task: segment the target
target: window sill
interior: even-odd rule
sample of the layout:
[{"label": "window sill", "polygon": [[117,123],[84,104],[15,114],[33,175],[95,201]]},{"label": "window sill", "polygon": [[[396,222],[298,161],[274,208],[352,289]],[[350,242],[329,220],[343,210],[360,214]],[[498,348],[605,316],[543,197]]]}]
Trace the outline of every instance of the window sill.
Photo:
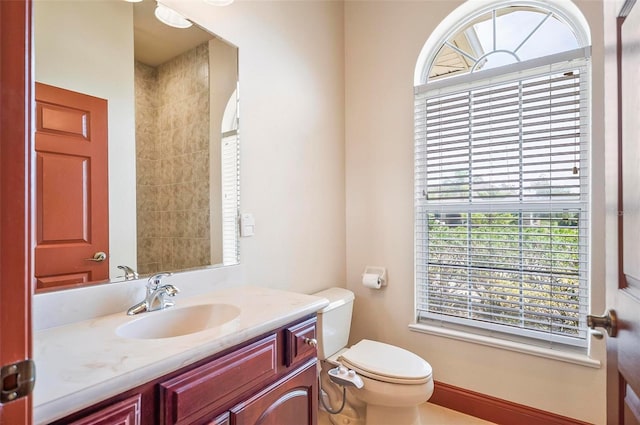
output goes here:
[{"label": "window sill", "polygon": [[567,352],[529,345],[517,342],[504,340],[487,336],[477,335],[452,329],[422,324],[410,324],[408,328],[412,331],[429,334],[482,345],[550,359],[593,368],[601,368],[601,362],[591,358],[585,354]]}]

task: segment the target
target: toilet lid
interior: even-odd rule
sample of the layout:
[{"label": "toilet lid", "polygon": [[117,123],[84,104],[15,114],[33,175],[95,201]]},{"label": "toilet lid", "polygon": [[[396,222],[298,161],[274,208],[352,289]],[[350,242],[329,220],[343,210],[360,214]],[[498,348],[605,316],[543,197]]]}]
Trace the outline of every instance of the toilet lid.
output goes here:
[{"label": "toilet lid", "polygon": [[375,341],[362,340],[350,348],[340,356],[340,360],[348,367],[365,376],[385,382],[415,384],[424,383],[431,379],[432,368],[424,359],[411,352],[395,346]]}]

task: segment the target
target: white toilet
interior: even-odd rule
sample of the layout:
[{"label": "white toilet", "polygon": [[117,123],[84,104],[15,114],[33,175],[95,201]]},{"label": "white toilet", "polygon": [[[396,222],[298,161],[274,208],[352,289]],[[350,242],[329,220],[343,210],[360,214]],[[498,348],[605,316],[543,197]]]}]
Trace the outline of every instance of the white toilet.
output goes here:
[{"label": "white toilet", "polygon": [[[433,392],[432,368],[426,361],[413,353],[395,346],[365,339],[346,349],[349,336],[354,296],[353,292],[342,288],[330,288],[313,295],[329,299],[329,305],[318,312],[317,335],[319,360],[323,361],[323,370],[339,364],[355,371],[362,379],[364,383],[363,388],[348,387],[348,410],[352,414],[351,418],[330,418],[334,424],[399,425],[421,425],[418,406],[428,400]],[[323,371],[323,390],[331,385]]]}]

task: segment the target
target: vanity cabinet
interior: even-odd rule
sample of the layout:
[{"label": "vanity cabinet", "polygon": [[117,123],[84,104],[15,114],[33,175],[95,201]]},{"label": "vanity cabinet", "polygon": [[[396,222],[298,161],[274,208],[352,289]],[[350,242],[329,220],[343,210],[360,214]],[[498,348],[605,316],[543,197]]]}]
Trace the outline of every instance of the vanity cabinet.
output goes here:
[{"label": "vanity cabinet", "polygon": [[[109,424],[172,425],[316,425],[318,390],[316,349],[314,345],[316,320],[315,315],[292,323],[138,387],[56,422],[60,424],[105,425]],[[129,409],[130,416],[114,416],[112,421],[108,415],[112,410],[119,412],[137,400],[136,415]]]}]

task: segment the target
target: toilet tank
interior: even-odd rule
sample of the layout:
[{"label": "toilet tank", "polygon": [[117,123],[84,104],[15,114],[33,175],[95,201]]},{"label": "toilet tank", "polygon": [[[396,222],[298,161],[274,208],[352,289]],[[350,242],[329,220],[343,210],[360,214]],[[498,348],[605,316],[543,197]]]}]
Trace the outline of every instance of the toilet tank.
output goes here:
[{"label": "toilet tank", "polygon": [[325,298],[329,300],[329,305],[318,312],[317,319],[317,324],[318,358],[323,361],[347,346],[350,330],[354,297],[353,292],[343,288],[334,287],[314,294],[316,296]]}]

